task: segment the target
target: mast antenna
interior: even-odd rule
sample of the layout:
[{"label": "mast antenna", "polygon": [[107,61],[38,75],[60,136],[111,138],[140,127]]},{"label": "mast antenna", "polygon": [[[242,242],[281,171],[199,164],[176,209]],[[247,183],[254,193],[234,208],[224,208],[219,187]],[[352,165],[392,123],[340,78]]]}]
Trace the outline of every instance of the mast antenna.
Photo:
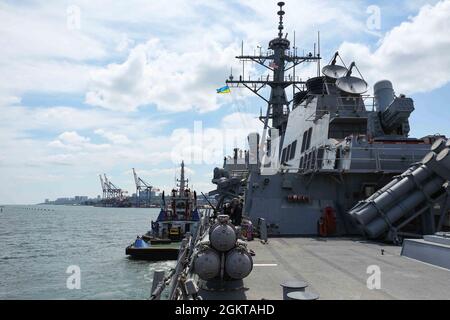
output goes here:
[{"label": "mast antenna", "polygon": [[278,37],[281,38],[283,37],[283,28],[284,30],[283,21],[283,15],[286,13],[283,10],[283,6],[286,4],[283,2],[278,2],[278,7],[279,5],[280,9],[278,12],[279,18],[279,25],[278,29],[279,29]]},{"label": "mast antenna", "polygon": [[[293,47],[293,56],[295,57],[297,52],[296,41],[296,32],[294,29],[293,34],[294,32]],[[296,66],[294,63],[293,68],[293,77],[294,83],[296,80]],[[293,92],[293,97],[295,96],[295,92],[296,86],[294,85],[292,86]]]},{"label": "mast antenna", "polygon": [[[293,52],[288,51],[290,47],[290,42],[284,32],[284,28],[283,21],[285,13],[284,9],[285,2],[277,2],[279,7],[277,13],[279,17],[278,32],[277,36],[269,42],[268,51],[264,56],[261,51],[255,55],[245,55],[242,42],[240,56],[235,57],[243,63],[243,74],[237,80],[229,79],[226,81],[227,85],[237,88],[241,85],[252,92],[267,103],[267,110],[261,120],[264,120],[264,128],[261,141],[261,145],[265,140],[266,134],[269,130],[274,128],[280,131],[279,135],[283,136],[287,127],[287,122],[290,110],[289,106],[294,99],[288,100],[286,90],[289,86],[293,86],[292,92],[294,96],[296,91],[304,91],[306,88],[306,81],[298,79],[296,67],[303,63],[315,62],[320,58],[316,55],[298,55],[298,49],[295,42]],[[261,76],[257,79],[251,79],[249,74],[247,80],[244,71],[245,62],[254,62],[269,70],[269,74],[265,77]],[[269,97],[264,97],[262,89],[270,86],[270,93]],[[294,73],[294,77],[286,77],[285,73],[291,69]],[[272,121],[269,127],[269,119]]]},{"label": "mast antenna", "polygon": [[320,37],[320,31],[318,31],[318,51],[317,58],[320,58],[318,59],[317,60],[318,68],[317,72],[318,72],[317,76],[320,77],[321,65],[321,60],[320,62],[321,54]]},{"label": "mast antenna", "polygon": [[[245,62],[246,61],[242,60],[242,78],[244,81],[245,77]],[[244,42],[242,39],[241,52],[241,56],[245,55],[244,54]]]}]

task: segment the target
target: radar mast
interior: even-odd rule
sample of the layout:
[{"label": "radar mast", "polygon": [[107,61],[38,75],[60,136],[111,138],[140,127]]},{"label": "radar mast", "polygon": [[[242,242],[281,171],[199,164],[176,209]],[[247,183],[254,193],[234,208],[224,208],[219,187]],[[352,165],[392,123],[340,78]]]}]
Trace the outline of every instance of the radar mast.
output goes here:
[{"label": "radar mast", "polygon": [[189,180],[185,179],[185,170],[184,161],[182,161],[181,166],[180,179],[176,181],[179,182],[179,187],[180,195],[186,189],[188,181]]},{"label": "radar mast", "polygon": [[[301,56],[297,55],[294,39],[294,48],[290,51],[290,42],[287,38],[288,34],[284,34],[283,16],[286,14],[283,10],[284,2],[278,2],[279,10],[277,13],[279,17],[278,32],[278,36],[269,42],[269,51],[264,54],[260,49],[260,55],[243,55],[243,45],[241,55],[236,57],[242,62],[243,70],[243,74],[239,76],[238,80],[234,79],[232,73],[226,83],[231,87],[237,88],[241,85],[247,88],[263,100],[268,104],[266,115],[259,118],[264,122],[264,130],[262,142],[264,142],[266,130],[274,128],[279,130],[279,134],[282,138],[286,130],[287,123],[290,110],[289,106],[293,99],[288,101],[285,89],[294,85],[293,92],[294,94],[296,89],[301,91],[305,90],[306,82],[295,76],[295,67],[304,62],[320,62],[320,52]],[[245,79],[245,62],[254,62],[268,69],[273,74],[266,77],[261,76],[259,79]],[[260,91],[267,86],[271,87],[269,98],[264,97]],[[284,74],[292,69],[293,71],[293,77]],[[271,119],[271,127],[269,127],[269,119]]]}]

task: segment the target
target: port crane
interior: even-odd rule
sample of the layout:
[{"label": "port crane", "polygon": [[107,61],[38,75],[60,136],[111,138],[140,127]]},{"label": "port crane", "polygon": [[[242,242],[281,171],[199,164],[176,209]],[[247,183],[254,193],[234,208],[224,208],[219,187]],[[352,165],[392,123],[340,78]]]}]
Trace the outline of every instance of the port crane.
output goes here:
[{"label": "port crane", "polygon": [[147,207],[150,203],[152,187],[152,186],[137,175],[135,168],[132,168],[136,187],[136,203],[139,208],[140,206],[140,202],[142,193],[145,197],[145,201],[144,203]]},{"label": "port crane", "polygon": [[102,199],[106,199],[107,197],[107,186],[104,180],[103,179],[102,175],[99,175],[100,180],[102,189]]},{"label": "port crane", "polygon": [[125,195],[128,192],[118,187],[114,184],[107,178],[106,174],[103,174],[103,179],[101,175],[100,174],[100,179],[102,187],[103,193],[103,199],[119,200],[119,201],[123,200]]}]

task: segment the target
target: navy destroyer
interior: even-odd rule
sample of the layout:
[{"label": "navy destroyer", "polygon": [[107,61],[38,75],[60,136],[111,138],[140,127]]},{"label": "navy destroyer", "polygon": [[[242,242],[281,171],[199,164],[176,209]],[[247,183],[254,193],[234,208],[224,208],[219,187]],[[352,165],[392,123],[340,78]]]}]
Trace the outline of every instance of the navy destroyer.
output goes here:
[{"label": "navy destroyer", "polygon": [[[267,113],[260,118],[263,123],[262,134],[254,133],[248,136],[249,150],[243,152],[235,148],[233,156],[225,158],[223,167],[214,169],[212,182],[218,186],[210,195],[217,195],[217,207],[203,214],[197,234],[188,235],[183,241],[176,267],[166,279],[161,273],[155,273],[151,299],[159,299],[165,287],[169,287],[169,299],[299,299],[448,299],[450,260],[449,214],[450,202],[450,142],[442,135],[432,135],[420,138],[410,137],[409,117],[414,110],[414,100],[402,94],[395,94],[394,85],[388,80],[378,81],[373,88],[373,96],[368,94],[369,86],[354,61],[347,66],[336,51],[328,64],[321,68],[320,40],[315,51],[300,56],[283,31],[284,2],[278,2],[278,35],[270,42],[266,53],[236,56],[244,63],[253,62],[269,70],[270,74],[253,80],[241,74],[237,79],[232,75],[225,81],[230,88],[247,88],[267,103]],[[237,199],[243,200],[243,220],[252,224],[261,241],[246,242],[241,235],[243,226],[233,226],[225,212]],[[308,63],[316,63],[318,73],[306,81],[296,76],[296,66]],[[270,88],[269,98],[264,97],[262,88]],[[288,100],[287,90],[292,87],[292,98]]]},{"label": "navy destroyer", "polygon": [[[320,69],[320,45],[318,50],[305,55],[297,55],[297,48],[293,48],[283,31],[283,3],[280,2],[278,36],[270,41],[267,54],[237,56],[243,63],[254,62],[268,69],[271,75],[254,80],[241,76],[236,80],[232,74],[226,82],[231,88],[247,88],[267,102],[267,113],[260,118],[264,124],[262,134],[255,133],[248,136],[249,150],[245,152],[245,158],[238,157],[238,149],[232,157],[225,158],[223,168],[215,168],[213,182],[219,187],[211,194],[218,194],[220,204],[230,201],[237,194],[245,199],[244,213],[255,223],[262,218],[267,222],[269,235],[277,236],[362,234],[365,230],[348,212],[358,202],[378,195],[377,191],[393,179],[406,171],[413,164],[422,160],[436,141],[444,141],[440,135],[433,135],[421,138],[410,137],[409,117],[414,110],[414,101],[402,94],[396,95],[393,84],[387,80],[378,81],[373,88],[374,96],[365,93],[370,90],[355,62],[347,66],[336,51],[329,64]],[[386,236],[390,240],[399,241],[401,237],[433,233],[437,231],[438,224],[433,222],[442,213],[434,210],[434,203],[440,204],[445,190],[434,190],[409,210],[404,209],[398,218],[372,237]],[[304,81],[296,75],[296,66],[314,62],[321,73]],[[421,206],[428,207],[405,225],[402,218],[411,214]],[[262,96],[261,89],[270,87],[269,99]],[[292,87],[292,99],[288,101],[287,92]]]}]

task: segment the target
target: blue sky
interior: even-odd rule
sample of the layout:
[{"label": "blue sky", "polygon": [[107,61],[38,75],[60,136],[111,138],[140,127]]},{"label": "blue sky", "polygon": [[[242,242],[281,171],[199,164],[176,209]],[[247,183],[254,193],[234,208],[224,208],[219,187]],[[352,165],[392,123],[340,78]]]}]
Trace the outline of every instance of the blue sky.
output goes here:
[{"label": "blue sky", "polygon": [[[196,190],[209,191],[212,169],[221,163],[224,152],[229,152],[235,144],[243,148],[246,134],[261,127],[256,118],[263,103],[244,91],[236,91],[226,96],[215,94],[215,88],[222,86],[232,67],[236,76],[241,69],[233,57],[239,53],[241,40],[245,41],[245,51],[252,54],[259,44],[266,48],[268,41],[277,34],[276,1],[247,0],[243,1],[195,0],[152,1],[136,0],[124,2],[106,0],[100,1],[0,1],[0,151],[0,203],[37,203],[49,198],[79,195],[95,196],[101,193],[98,173],[106,173],[116,185],[133,192],[132,168],[155,186],[164,189],[172,188],[179,161],[200,152],[204,160],[188,161],[188,174]],[[437,133],[449,135],[450,59],[450,1],[314,1],[286,0],[285,31],[292,42],[295,29],[298,51],[310,52],[320,29],[324,64],[337,49],[348,63],[354,60],[370,85],[384,78],[392,80],[397,93],[404,93],[414,98],[416,110],[411,118],[412,137]],[[302,77],[314,76],[313,66],[302,70]],[[262,70],[250,65],[246,73],[256,75]],[[193,129],[201,124],[204,135]]]}]

